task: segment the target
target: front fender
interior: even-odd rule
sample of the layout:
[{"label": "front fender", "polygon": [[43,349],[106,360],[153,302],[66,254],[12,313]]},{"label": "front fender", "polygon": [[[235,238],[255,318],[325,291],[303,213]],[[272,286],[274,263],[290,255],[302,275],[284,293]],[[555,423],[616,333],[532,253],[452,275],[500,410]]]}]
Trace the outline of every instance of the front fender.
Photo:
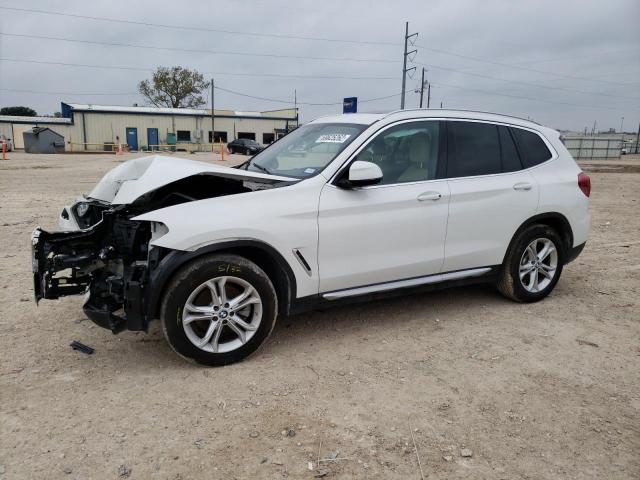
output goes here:
[{"label": "front fender", "polygon": [[[205,248],[233,241],[250,241],[269,246],[283,259],[293,273],[296,281],[298,297],[317,294],[319,288],[317,261],[318,232],[317,215],[319,188],[311,181],[305,181],[291,186],[249,193],[201,200],[173,206],[146,213],[133,219],[140,221],[159,222],[167,226],[168,232],[150,241],[152,247],[188,252],[198,252]],[[311,271],[305,270],[293,251],[299,251],[311,267]]]}]

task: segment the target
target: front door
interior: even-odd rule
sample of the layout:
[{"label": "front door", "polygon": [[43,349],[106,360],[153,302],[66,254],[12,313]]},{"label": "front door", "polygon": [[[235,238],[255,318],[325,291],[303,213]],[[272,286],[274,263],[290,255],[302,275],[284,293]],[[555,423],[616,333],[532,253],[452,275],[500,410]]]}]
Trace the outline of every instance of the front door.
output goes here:
[{"label": "front door", "polygon": [[138,143],[137,128],[133,127],[127,127],[126,130],[126,136],[127,144],[130,150],[138,150]]},{"label": "front door", "polygon": [[320,293],[407,279],[439,273],[443,263],[449,196],[447,180],[438,178],[440,130],[438,121],[410,121],[389,126],[380,132],[359,151],[355,159],[374,162],[382,169],[383,178],[380,184],[368,187],[349,189],[340,188],[332,184],[326,184],[321,193],[319,207],[319,251]]},{"label": "front door", "polygon": [[153,146],[159,146],[158,129],[156,128],[148,128],[147,131],[148,142],[148,146],[150,150],[153,150]]}]

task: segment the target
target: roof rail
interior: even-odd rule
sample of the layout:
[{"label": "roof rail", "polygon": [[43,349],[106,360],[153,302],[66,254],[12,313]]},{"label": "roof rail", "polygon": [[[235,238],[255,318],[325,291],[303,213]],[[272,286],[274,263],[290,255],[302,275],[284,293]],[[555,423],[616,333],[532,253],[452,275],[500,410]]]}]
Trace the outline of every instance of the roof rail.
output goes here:
[{"label": "roof rail", "polygon": [[542,126],[541,124],[530,119],[525,118],[512,115],[508,115],[494,112],[460,109],[434,109],[416,108],[411,109],[395,110],[390,112],[386,114],[384,118],[385,118],[393,114],[410,111],[422,111],[427,110],[431,111],[438,110],[445,110],[451,112],[460,112],[473,113],[488,114],[521,120],[536,124]]}]

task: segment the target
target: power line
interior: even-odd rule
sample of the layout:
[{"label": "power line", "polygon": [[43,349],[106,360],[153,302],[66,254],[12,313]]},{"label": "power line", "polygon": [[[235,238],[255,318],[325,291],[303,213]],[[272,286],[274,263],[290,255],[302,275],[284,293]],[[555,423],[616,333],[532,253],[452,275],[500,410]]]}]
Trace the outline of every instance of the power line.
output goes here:
[{"label": "power line", "polygon": [[[137,21],[106,17],[75,14],[46,10],[1,6],[2,10],[50,15],[81,19],[151,27],[196,31],[268,38],[303,40],[383,46],[401,46],[402,44],[393,42],[367,41],[352,39],[346,39],[285,34],[262,33],[211,28]],[[548,71],[533,69],[518,65],[503,63],[441,49],[429,48],[419,45],[415,46],[433,52],[465,59],[504,67],[517,69],[574,80],[590,81],[625,86],[633,86],[635,85],[601,80],[584,77],[567,76]],[[547,60],[535,61],[536,64]],[[556,59],[551,59],[550,61],[556,61]]]},{"label": "power line", "polygon": [[[232,90],[216,86],[215,89],[236,95],[264,101],[268,101],[278,103],[292,104],[291,100],[276,99],[265,97],[261,97],[239,92]],[[337,102],[327,102],[323,103],[311,102],[303,102],[297,101],[297,105],[318,106],[327,106],[342,105],[343,101]],[[359,103],[364,103],[377,101],[396,97],[401,95],[401,93],[372,98],[359,100]]]},{"label": "power line", "polygon": [[[394,77],[360,76],[324,75],[277,74],[271,73],[255,73],[251,72],[247,73],[235,72],[203,72],[204,74],[209,75],[237,76],[256,77],[292,78],[311,79],[334,79],[357,80],[398,80]],[[48,65],[104,69],[141,71],[146,72],[153,72],[157,68],[149,67],[142,67],[122,66],[76,63],[45,61],[21,59],[0,58],[0,62],[6,62],[27,63]]]},{"label": "power line", "polygon": [[580,77],[560,74],[555,72],[540,70],[522,66],[493,61],[467,55],[459,54],[438,49],[430,48],[416,44],[417,47],[428,51],[449,55],[468,60],[485,63],[508,68],[548,75],[574,80],[590,81],[595,82],[615,85],[624,86],[628,86],[628,84],[621,83],[589,78],[585,77]]},{"label": "power line", "polygon": [[[488,91],[471,87],[465,87],[440,82],[436,83],[430,83],[435,86],[441,86],[465,90],[473,91],[485,94],[510,98],[527,100],[532,101],[548,103],[556,105],[565,105],[585,108],[604,109],[606,110],[621,111],[623,107],[611,107],[596,105],[588,105],[571,103],[559,101],[542,99],[508,94]],[[634,109],[640,109],[640,107],[628,107]]]},{"label": "power line", "polygon": [[[0,91],[37,94],[54,95],[83,96],[105,95],[118,96],[128,96],[139,95],[139,93],[83,93],[61,92],[41,91],[18,89],[0,88]],[[288,104],[292,104],[291,100],[276,99],[267,97],[256,96],[249,94],[213,85],[214,89],[226,92],[235,95],[270,102]],[[318,106],[327,106],[342,105],[342,102],[302,102],[298,101],[297,105]],[[367,103],[391,98],[400,96],[400,93],[359,100],[360,103]]]},{"label": "power line", "polygon": [[[321,80],[335,79],[342,80],[375,80],[394,81],[398,79],[394,77],[323,75],[279,74],[259,72],[251,72],[247,73],[237,72],[202,72],[208,76],[214,75],[219,76],[226,76],[280,78],[296,78],[314,80],[314,79]],[[124,70],[148,72],[153,72],[156,68],[148,67],[149,68],[142,67],[107,65],[45,61],[21,59],[0,58],[0,62],[8,62],[25,63],[82,68],[93,68],[111,70]],[[510,80],[448,68],[420,62],[414,62],[422,66],[455,72],[468,75],[511,83],[516,83],[543,88],[577,93],[634,99],[638,99],[640,97],[634,97],[610,94],[602,94],[595,92],[589,92],[558,87],[545,86],[529,82]]]},{"label": "power line", "polygon": [[449,71],[466,75],[511,83],[515,83],[539,88],[564,91],[574,93],[585,94],[590,95],[612,97],[616,97],[628,99],[640,99],[640,97],[637,97],[603,93],[577,90],[563,87],[541,85],[536,83],[516,80],[507,79],[476,73],[435,65],[430,63],[428,64],[416,61],[415,63],[424,67],[433,68],[440,70]]},{"label": "power line", "polygon": [[198,31],[236,35],[251,36],[255,37],[317,41],[329,42],[387,46],[397,46],[400,45],[392,42],[370,41],[366,41],[351,39],[343,39],[323,37],[304,36],[300,35],[263,33],[220,29],[216,29],[205,27],[199,27],[136,21],[106,17],[82,15],[43,10],[1,6],[3,10],[33,13],[99,21],[103,21],[115,23],[171,29]]},{"label": "power line", "polygon": [[4,91],[20,93],[41,94],[53,95],[78,96],[128,96],[141,95],[138,93],[125,92],[115,93],[108,93],[104,92],[96,93],[60,92],[42,91],[19,89],[0,88],[0,91]]},{"label": "power line", "polygon": [[192,49],[172,47],[162,47],[146,45],[132,44],[112,42],[104,42],[88,40],[25,34],[19,34],[0,32],[0,35],[23,38],[58,41],[115,47],[122,47],[181,52],[194,53],[202,53],[218,55],[250,56],[259,57],[282,58],[301,60],[322,60],[377,63],[399,63],[395,60],[377,59],[350,58],[330,57],[323,57],[296,55],[290,55],[266,53],[252,53],[240,51],[219,51],[203,49]]}]

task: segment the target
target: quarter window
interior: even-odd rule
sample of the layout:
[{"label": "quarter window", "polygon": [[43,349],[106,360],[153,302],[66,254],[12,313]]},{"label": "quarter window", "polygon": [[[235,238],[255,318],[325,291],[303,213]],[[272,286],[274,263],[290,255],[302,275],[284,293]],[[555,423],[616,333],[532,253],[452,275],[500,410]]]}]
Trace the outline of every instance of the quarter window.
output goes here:
[{"label": "quarter window", "polygon": [[447,176],[451,178],[459,177],[485,175],[500,173],[502,169],[501,164],[501,153],[497,125],[485,123],[457,121],[452,121],[447,124],[448,134],[448,157]]},{"label": "quarter window", "polygon": [[517,128],[512,128],[515,137],[522,157],[522,161],[526,169],[544,162],[550,159],[552,155],[545,143],[538,134],[525,130]]},{"label": "quarter window", "polygon": [[383,172],[383,177],[380,184],[395,184],[430,180],[435,179],[439,152],[439,139],[440,121],[424,121],[399,124],[384,131],[374,138],[357,156],[357,160],[367,161],[377,164]]}]

